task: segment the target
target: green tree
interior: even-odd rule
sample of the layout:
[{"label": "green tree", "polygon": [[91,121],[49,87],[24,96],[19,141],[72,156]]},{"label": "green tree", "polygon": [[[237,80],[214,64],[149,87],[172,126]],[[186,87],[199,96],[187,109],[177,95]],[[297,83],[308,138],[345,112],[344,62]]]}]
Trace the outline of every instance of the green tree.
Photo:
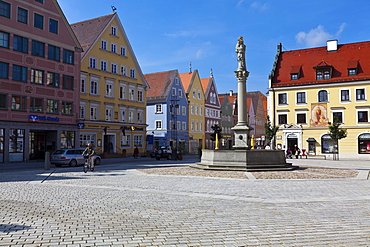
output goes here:
[{"label": "green tree", "polygon": [[216,134],[218,134],[218,139],[219,141],[222,137],[222,132],[221,134],[222,130],[221,127],[218,125],[216,124],[210,127],[212,128],[214,132],[211,134],[211,138],[209,138],[213,141],[217,140],[216,139]]},{"label": "green tree", "polygon": [[265,133],[266,139],[270,140],[272,147],[270,148],[275,149],[275,137],[277,132],[279,128],[279,127],[274,125],[273,127],[271,124],[271,122],[268,116],[267,119],[269,121],[267,121],[264,126],[265,128]]},{"label": "green tree", "polygon": [[337,117],[334,117],[333,122],[334,123],[329,122],[329,135],[334,141],[334,147],[333,160],[339,160],[339,140],[347,137],[347,129],[340,128],[341,123],[339,123],[339,121]]}]

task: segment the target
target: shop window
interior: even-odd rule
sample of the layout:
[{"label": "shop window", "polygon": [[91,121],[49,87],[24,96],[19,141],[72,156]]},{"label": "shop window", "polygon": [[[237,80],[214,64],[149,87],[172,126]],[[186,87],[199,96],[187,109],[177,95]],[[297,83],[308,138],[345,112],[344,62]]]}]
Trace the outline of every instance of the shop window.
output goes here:
[{"label": "shop window", "polygon": [[25,130],[23,129],[10,129],[9,142],[9,161],[12,162],[19,161],[23,161],[24,159],[24,138]]},{"label": "shop window", "polygon": [[61,148],[64,149],[71,149],[75,147],[74,142],[75,144],[75,132],[73,131],[61,131]]},{"label": "shop window", "polygon": [[330,137],[330,135],[326,134],[327,135],[323,135],[321,139],[322,151],[322,153],[337,153],[337,145],[335,144],[335,140]]},{"label": "shop window", "polygon": [[94,146],[96,146],[96,135],[94,134],[81,134],[80,137],[80,145],[81,147],[85,147],[90,143]]},{"label": "shop window", "polygon": [[370,154],[370,134],[368,133],[363,134],[359,135],[358,140],[358,153],[361,154]]}]

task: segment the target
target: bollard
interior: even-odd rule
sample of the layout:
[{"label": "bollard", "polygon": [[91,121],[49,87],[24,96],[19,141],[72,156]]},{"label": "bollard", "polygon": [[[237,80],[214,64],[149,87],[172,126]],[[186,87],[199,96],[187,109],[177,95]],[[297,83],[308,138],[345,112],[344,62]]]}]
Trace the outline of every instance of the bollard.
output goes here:
[{"label": "bollard", "polygon": [[45,152],[45,158],[44,169],[46,170],[50,170],[50,152],[46,151],[48,152]]}]

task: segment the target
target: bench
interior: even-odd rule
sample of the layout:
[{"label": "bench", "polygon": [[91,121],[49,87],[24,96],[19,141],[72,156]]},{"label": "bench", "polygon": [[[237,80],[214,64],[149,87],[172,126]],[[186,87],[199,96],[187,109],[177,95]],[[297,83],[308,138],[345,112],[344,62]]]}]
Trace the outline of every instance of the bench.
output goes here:
[{"label": "bench", "polygon": [[306,155],[306,159],[309,157],[323,157],[326,161],[326,155]]}]

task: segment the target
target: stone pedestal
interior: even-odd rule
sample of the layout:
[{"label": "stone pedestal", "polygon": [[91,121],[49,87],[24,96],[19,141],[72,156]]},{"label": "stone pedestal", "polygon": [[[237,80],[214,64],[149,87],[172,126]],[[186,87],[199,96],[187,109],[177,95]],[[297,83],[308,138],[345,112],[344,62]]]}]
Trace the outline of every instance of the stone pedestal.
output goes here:
[{"label": "stone pedestal", "polygon": [[237,125],[231,128],[234,132],[234,136],[235,144],[233,147],[233,148],[238,149],[249,149],[250,147],[249,136],[250,128],[246,125]]},{"label": "stone pedestal", "polygon": [[286,162],[285,153],[281,150],[243,150],[203,150],[201,159],[200,163],[190,166],[192,167],[207,170],[252,171],[285,171],[297,169],[299,167]]}]

